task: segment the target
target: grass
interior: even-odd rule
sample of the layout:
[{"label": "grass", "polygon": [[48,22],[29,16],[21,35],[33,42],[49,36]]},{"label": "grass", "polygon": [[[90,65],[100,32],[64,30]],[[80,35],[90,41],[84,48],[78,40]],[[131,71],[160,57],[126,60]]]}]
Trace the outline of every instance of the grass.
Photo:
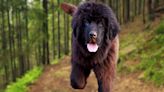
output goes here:
[{"label": "grass", "polygon": [[147,43],[148,46],[145,45],[147,48],[142,51],[141,54],[140,59],[141,57],[141,63],[137,66],[138,68],[136,69],[142,70],[144,73],[143,79],[149,81],[151,81],[157,85],[157,86],[164,85],[164,46],[163,48],[164,44],[163,42],[164,40],[164,35],[158,34],[157,36],[157,33],[153,40]]},{"label": "grass", "polygon": [[[18,78],[16,82],[9,84],[5,90],[5,92],[27,92],[28,88],[27,89],[28,85],[29,85],[35,81],[40,75],[42,72],[43,68],[41,67],[36,67],[26,73],[22,78]],[[66,76],[64,75],[68,73],[67,72],[63,70],[63,72],[60,71],[56,72],[55,77],[58,76],[56,77]],[[61,59],[54,59],[52,63],[50,64],[58,64],[59,62],[60,61],[66,56],[62,55]]]},{"label": "grass", "polygon": [[[141,71],[141,72],[143,76],[141,77],[140,78],[148,82],[151,82],[158,86],[164,85],[164,20],[162,20],[155,30],[150,30],[152,29],[146,30],[147,31],[137,33],[135,37],[130,36],[129,34],[126,36],[124,36],[129,38],[128,43],[123,37],[122,44],[121,42],[123,50],[120,51],[121,62],[118,66],[118,71],[120,72],[124,72],[129,73],[137,71]],[[128,65],[127,62],[133,62],[137,59],[139,61],[138,64]],[[130,50],[126,50],[133,48],[130,46],[134,45],[136,48],[133,49],[128,52],[126,52]],[[142,41],[139,40],[142,39]]]},{"label": "grass", "polygon": [[154,35],[154,36],[149,42],[145,43],[143,48],[140,54],[141,54],[140,59],[141,57],[141,62],[138,66],[138,69],[143,71],[144,73],[143,79],[147,81],[151,81],[152,82],[156,85],[158,86],[163,85],[164,85],[164,46],[163,48],[164,44],[164,32],[163,34],[164,30],[164,22],[163,20],[157,28],[152,35]]},{"label": "grass", "polygon": [[18,80],[14,83],[10,83],[12,84],[8,85],[5,91],[6,92],[27,92],[27,87],[29,84],[34,82],[39,76],[42,72],[42,68],[40,67],[35,67],[35,68],[29,71],[21,78],[17,79]]}]

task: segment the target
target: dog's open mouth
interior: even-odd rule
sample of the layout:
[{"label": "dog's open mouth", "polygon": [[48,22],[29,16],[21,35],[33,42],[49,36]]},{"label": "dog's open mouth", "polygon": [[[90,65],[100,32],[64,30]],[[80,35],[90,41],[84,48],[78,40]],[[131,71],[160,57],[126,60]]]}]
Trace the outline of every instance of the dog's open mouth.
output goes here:
[{"label": "dog's open mouth", "polygon": [[88,44],[87,42],[87,48],[89,52],[96,52],[97,51],[99,47],[97,43],[96,44],[96,39],[92,38],[91,38],[89,42]]},{"label": "dog's open mouth", "polygon": [[88,42],[87,47],[88,51],[91,52],[96,52],[97,51],[99,46],[97,44],[89,43]]}]

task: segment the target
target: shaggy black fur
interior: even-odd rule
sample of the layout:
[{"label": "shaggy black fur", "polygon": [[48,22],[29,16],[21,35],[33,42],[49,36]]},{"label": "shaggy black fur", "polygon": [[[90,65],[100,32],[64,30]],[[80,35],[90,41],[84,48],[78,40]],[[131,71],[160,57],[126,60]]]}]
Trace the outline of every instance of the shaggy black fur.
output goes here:
[{"label": "shaggy black fur", "polygon": [[[112,86],[115,74],[115,68],[118,57],[119,42],[118,38],[118,34],[120,30],[120,28],[116,18],[111,8],[103,4],[95,3],[91,2],[87,2],[82,4],[78,7],[77,8],[72,15],[73,16],[72,23],[72,27],[73,31],[72,36],[72,56],[71,60],[72,64],[71,79],[71,84],[73,88],[78,89],[82,89],[86,86],[86,81],[89,75],[92,68],[97,78],[99,89],[98,87],[98,92],[111,92],[112,90]],[[85,39],[83,39],[86,34],[84,33],[85,29],[85,28],[84,24],[87,22],[92,23],[92,22],[97,23],[102,23],[103,25],[104,32],[101,36],[102,40],[101,43],[102,43],[99,47],[98,51],[94,53],[89,52],[86,48],[86,43]]]},{"label": "shaggy black fur", "polygon": [[[116,18],[113,12],[110,7],[106,6],[106,5],[94,3],[92,2],[87,2],[89,3],[85,3],[79,6],[77,11],[74,13],[72,23],[73,34],[72,35],[72,43],[73,41],[72,47],[73,57],[75,53],[75,57],[72,58],[79,63],[80,63],[84,65],[85,67],[89,62],[89,65],[97,64],[99,61],[99,63],[103,62],[103,61],[107,56],[107,54],[111,46],[112,41],[116,36],[120,30],[120,28]],[[103,19],[105,20],[105,24],[104,26],[105,30],[105,34],[106,35],[102,36],[103,40],[103,44],[102,44],[97,52],[93,54],[94,53],[89,53],[86,48],[84,39],[81,39],[82,36],[85,35],[83,31],[84,31],[84,27],[83,24],[85,24],[86,20],[91,21],[97,22],[102,20]],[[78,59],[77,55],[78,56],[80,57]],[[81,55],[78,55],[79,53]],[[76,50],[77,47],[77,52]]]}]

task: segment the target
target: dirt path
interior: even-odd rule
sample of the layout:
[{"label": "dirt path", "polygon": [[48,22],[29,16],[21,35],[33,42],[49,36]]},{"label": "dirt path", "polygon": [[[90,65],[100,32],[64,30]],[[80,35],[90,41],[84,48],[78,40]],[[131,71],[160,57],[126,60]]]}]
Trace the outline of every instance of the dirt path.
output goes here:
[{"label": "dirt path", "polygon": [[[44,70],[43,74],[42,74],[38,80],[29,86],[28,92],[97,92],[97,85],[95,77],[93,73],[89,76],[87,87],[86,85],[85,89],[78,91],[80,90],[75,90],[70,87],[69,82],[70,84],[69,80],[70,66],[69,61],[70,61],[69,57],[65,57],[60,64],[56,65],[47,66]],[[164,92],[164,88],[157,88],[150,84],[149,85],[142,82],[141,80],[137,79],[138,74],[136,72],[135,74],[125,75],[117,74],[117,76],[114,88],[114,92]]]},{"label": "dirt path", "polygon": [[[40,76],[38,80],[29,86],[29,88],[28,92],[97,92],[97,83],[94,74],[92,73],[89,78],[86,86],[85,89],[81,90],[75,90],[70,87],[69,77],[70,73],[70,59],[69,57],[65,57],[60,63],[56,65],[47,66],[44,70],[42,75]],[[132,73],[127,75],[123,74],[117,74],[117,76],[114,87],[114,92],[164,92],[164,88],[158,88],[151,84],[145,83],[141,80],[139,79],[140,73]],[[143,31],[144,26],[141,21],[137,20],[136,19],[135,23],[132,23],[122,26],[122,30],[120,38],[120,42],[123,42],[125,39],[125,41],[128,45],[124,44],[127,46],[122,47],[121,52],[124,54],[126,54],[130,52],[134,49],[135,49],[135,45],[133,41],[134,40],[126,40],[127,36],[133,36],[135,37],[138,32]],[[130,64],[127,60],[126,64],[129,65],[131,65],[131,61]]]}]

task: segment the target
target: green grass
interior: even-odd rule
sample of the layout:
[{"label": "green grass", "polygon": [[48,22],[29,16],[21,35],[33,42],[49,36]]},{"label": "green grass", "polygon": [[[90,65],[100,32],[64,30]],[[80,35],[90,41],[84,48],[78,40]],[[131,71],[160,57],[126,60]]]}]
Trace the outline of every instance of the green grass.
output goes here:
[{"label": "green grass", "polygon": [[157,85],[157,86],[164,85],[164,46],[163,48],[164,44],[161,42],[164,41],[164,34],[163,36],[161,35],[157,35],[159,36],[155,36],[155,38],[147,44],[150,45],[146,47],[148,48],[144,50],[146,51],[142,51],[140,58],[141,58],[141,63],[137,66],[140,71],[141,69],[144,73],[144,77],[142,78],[148,81],[151,81]]},{"label": "green grass", "polygon": [[137,66],[138,68],[136,69],[142,70],[144,74],[143,78],[144,80],[153,82],[154,84],[158,86],[163,85],[164,85],[164,22],[163,20],[157,28],[157,29],[151,34],[155,36],[150,40],[144,44],[143,43],[143,48],[139,55],[141,56],[139,56],[141,59],[141,63]]},{"label": "green grass", "polygon": [[164,21],[162,21],[159,26],[156,30],[156,33],[159,34],[164,34]]},{"label": "green grass", "polygon": [[[121,62],[118,66],[118,68],[122,73],[122,71],[125,72],[125,71],[129,73],[136,71],[141,71],[143,75],[142,78],[144,80],[148,82],[151,82],[158,86],[164,85],[164,21],[163,19],[155,30],[148,29],[152,31],[149,31],[141,32],[137,34],[136,33],[136,38],[131,38],[129,35],[128,38],[133,39],[132,41],[132,45],[134,41],[135,42],[138,43],[134,45],[136,45],[136,49],[133,50],[129,53],[121,52]],[[126,61],[128,61],[132,62],[136,60],[136,57],[140,63],[132,66],[126,65]],[[144,41],[140,41],[137,39],[145,39]],[[146,36],[139,36],[140,34],[144,34]],[[122,45],[125,45],[128,42],[125,42],[126,43]],[[127,48],[130,44],[126,46]],[[124,41],[122,42],[123,44],[124,42]],[[128,43],[130,43],[129,41]],[[122,51],[124,51],[123,49]],[[126,49],[125,51],[127,51]]]},{"label": "green grass", "polygon": [[18,80],[14,83],[10,83],[12,84],[8,85],[5,91],[6,92],[27,92],[27,86],[31,83],[35,81],[35,79],[37,79],[42,72],[42,68],[40,67],[35,67],[35,68],[29,71],[21,78],[17,79]]}]

